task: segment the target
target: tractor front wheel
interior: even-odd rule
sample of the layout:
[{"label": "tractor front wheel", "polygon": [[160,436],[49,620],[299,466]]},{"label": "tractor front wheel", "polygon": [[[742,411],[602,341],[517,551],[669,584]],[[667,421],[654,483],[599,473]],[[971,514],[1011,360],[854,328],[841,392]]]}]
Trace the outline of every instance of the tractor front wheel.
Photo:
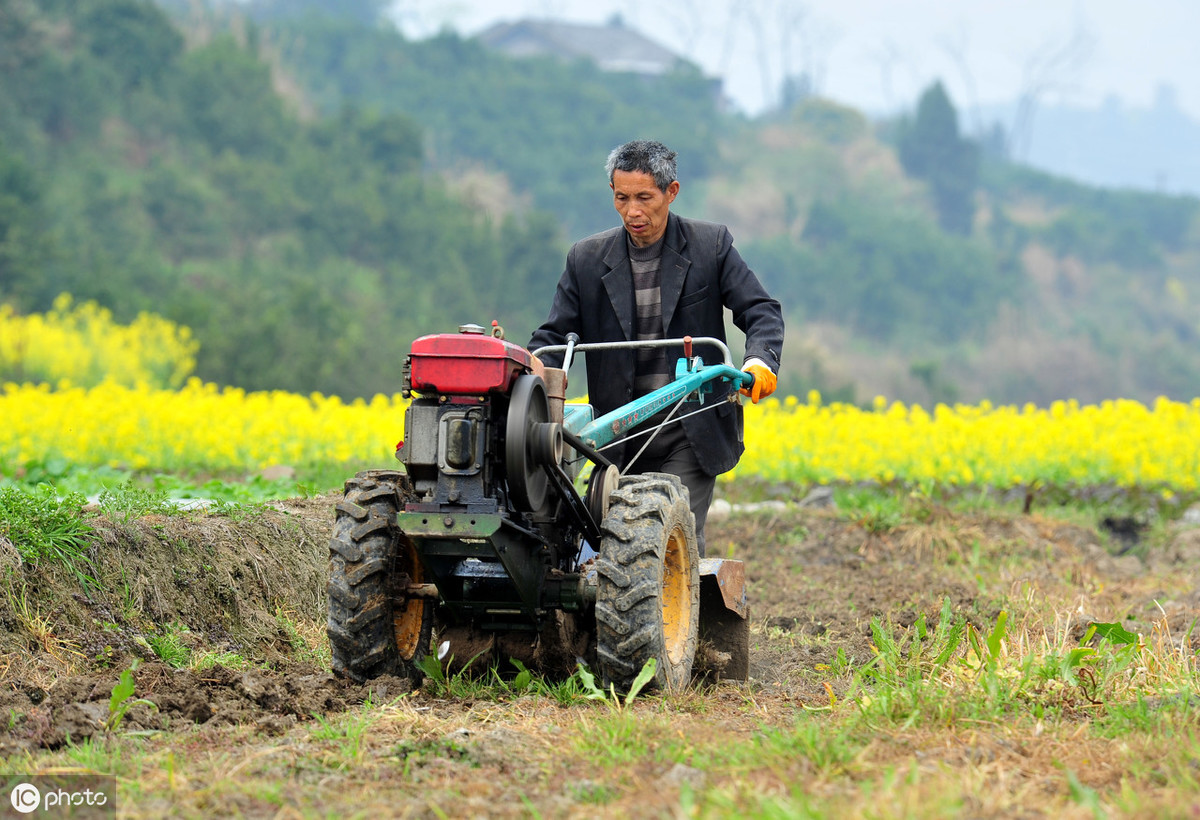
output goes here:
[{"label": "tractor front wheel", "polygon": [[417,663],[428,654],[433,620],[433,601],[428,598],[407,596],[408,586],[425,582],[423,572],[414,544],[397,528],[396,515],[409,491],[406,476],[398,471],[376,470],[361,473],[346,482],[343,500],[338,503],[330,546],[328,592],[328,628],[334,672],[360,682],[384,675],[408,677],[418,684],[423,677]]},{"label": "tractor front wheel", "polygon": [[610,497],[610,505],[602,525],[602,538],[597,570],[597,662],[606,686],[611,683],[620,691],[628,691],[647,661],[654,657],[657,663],[654,682],[661,689],[678,689],[689,684],[697,643],[699,611],[699,560],[694,520],[685,490],[677,476],[661,473],[624,476]]}]

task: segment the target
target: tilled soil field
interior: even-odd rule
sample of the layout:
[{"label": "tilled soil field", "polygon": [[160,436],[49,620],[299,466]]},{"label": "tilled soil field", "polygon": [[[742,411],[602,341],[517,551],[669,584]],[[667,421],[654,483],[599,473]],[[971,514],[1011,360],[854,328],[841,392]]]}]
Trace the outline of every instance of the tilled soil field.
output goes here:
[{"label": "tilled soil field", "polygon": [[[1007,725],[967,720],[906,732],[890,726],[826,761],[812,739],[783,755],[772,744],[801,724],[836,736],[836,713],[864,690],[856,672],[876,656],[872,619],[903,636],[920,621],[934,625],[945,606],[984,635],[1005,611],[1011,642],[1077,643],[1089,622],[1121,622],[1129,631],[1170,636],[1178,651],[1195,655],[1191,627],[1200,611],[1200,529],[1168,525],[1136,542],[1112,540],[1100,524],[1015,512],[956,513],[928,504],[903,521],[887,523],[789,503],[734,514],[710,523],[709,554],[745,560],[752,608],[751,680],[643,697],[628,705],[507,691],[501,683],[456,689],[388,677],[361,686],[331,676],[323,633],[325,564],[335,496],[285,501],[232,517],[200,513],[96,521],[88,585],[64,567],[30,568],[0,539],[6,598],[0,615],[0,752],[16,772],[77,771],[117,775],[122,816],[673,816],[758,814],[765,816],[1093,816],[1080,793],[1125,806],[1197,808],[1196,776],[1150,773],[1135,783],[1145,796],[1141,804],[1117,800],[1130,783],[1128,764],[1087,729],[1096,705],[1068,689],[1055,702],[1056,723],[1027,735]],[[131,707],[114,714],[112,691],[128,668],[136,684]],[[1183,723],[1199,723],[1194,702]]]}]

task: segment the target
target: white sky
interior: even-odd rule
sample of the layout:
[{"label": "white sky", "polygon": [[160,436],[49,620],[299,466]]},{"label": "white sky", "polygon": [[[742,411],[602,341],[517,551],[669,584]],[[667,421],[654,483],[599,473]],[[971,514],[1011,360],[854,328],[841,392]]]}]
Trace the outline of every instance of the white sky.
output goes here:
[{"label": "white sky", "polygon": [[407,36],[425,36],[447,25],[469,36],[496,22],[532,17],[601,23],[617,13],[642,33],[691,58],[709,74],[724,78],[726,92],[747,114],[762,111],[767,87],[774,95],[784,73],[810,72],[821,94],[874,114],[912,108],[921,90],[940,77],[962,114],[977,105],[1009,103],[1035,82],[1046,86],[1040,102],[1095,107],[1112,93],[1130,108],[1151,106],[1161,83],[1173,85],[1178,106],[1200,121],[1200,0],[901,0],[659,0],[651,3],[611,0],[396,0],[397,17]]}]

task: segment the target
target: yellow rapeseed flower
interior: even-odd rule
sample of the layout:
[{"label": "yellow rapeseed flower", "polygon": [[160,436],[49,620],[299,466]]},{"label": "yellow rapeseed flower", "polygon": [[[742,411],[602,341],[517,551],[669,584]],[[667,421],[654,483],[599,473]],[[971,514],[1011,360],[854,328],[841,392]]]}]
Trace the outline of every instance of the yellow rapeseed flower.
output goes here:
[{"label": "yellow rapeseed flower", "polygon": [[106,380],[128,386],[143,384],[163,388],[180,386],[193,370],[198,346],[189,329],[149,313],[141,313],[129,326],[115,323],[110,311],[92,302],[74,305],[70,296],[64,293],[55,300],[52,310],[44,314],[17,315],[10,305],[0,305],[0,380],[50,383],[65,389],[72,385],[95,386]]}]

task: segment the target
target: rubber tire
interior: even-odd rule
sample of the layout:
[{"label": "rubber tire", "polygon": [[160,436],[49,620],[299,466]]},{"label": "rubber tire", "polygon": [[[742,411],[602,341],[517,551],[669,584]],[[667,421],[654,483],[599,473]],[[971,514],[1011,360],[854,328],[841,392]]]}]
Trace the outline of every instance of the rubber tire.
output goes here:
[{"label": "rubber tire", "polygon": [[[686,493],[678,477],[663,473],[624,476],[610,497],[610,508],[601,526],[602,538],[597,565],[597,664],[606,688],[610,685],[626,693],[650,657],[658,661],[653,685],[664,690],[678,690],[690,684],[697,643],[699,614],[699,561],[695,524]],[[678,617],[665,617],[664,611],[676,612]]]},{"label": "rubber tire", "polygon": [[397,528],[396,515],[410,491],[406,475],[397,471],[378,470],[362,472],[346,482],[342,501],[338,503],[330,546],[328,583],[328,635],[331,643],[333,673],[361,682],[385,675],[410,678],[416,686],[424,677],[417,663],[429,654],[434,608],[432,599],[400,599],[393,588],[404,574],[417,584],[425,580],[414,544]]}]

